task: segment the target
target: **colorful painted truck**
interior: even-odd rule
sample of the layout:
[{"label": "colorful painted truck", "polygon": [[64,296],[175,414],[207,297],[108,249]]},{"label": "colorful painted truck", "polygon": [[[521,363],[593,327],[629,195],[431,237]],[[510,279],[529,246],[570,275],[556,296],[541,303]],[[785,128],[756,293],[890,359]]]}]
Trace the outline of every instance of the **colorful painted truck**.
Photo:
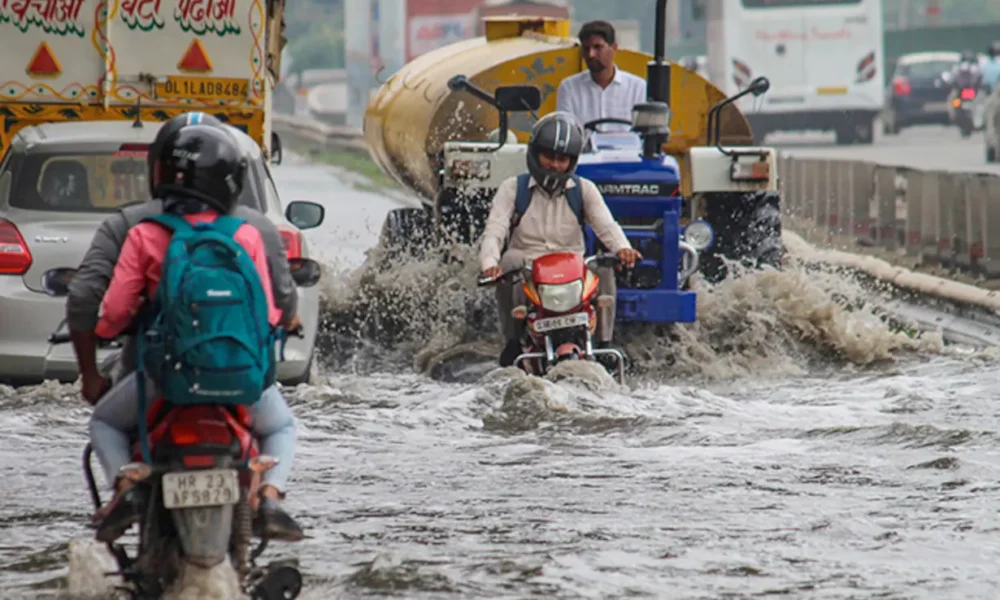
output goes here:
[{"label": "colorful painted truck", "polygon": [[23,127],[58,121],[128,120],[163,121],[191,109],[208,111],[253,136],[268,157],[271,151],[270,109],[272,89],[280,77],[284,0],[0,0],[0,158],[5,153],[14,134]]}]

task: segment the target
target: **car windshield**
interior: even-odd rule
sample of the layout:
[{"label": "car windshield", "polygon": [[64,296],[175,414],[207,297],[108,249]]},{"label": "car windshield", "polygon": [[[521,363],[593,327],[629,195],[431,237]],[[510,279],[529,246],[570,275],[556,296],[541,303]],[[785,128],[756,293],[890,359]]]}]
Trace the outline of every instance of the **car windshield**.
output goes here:
[{"label": "car windshield", "polygon": [[[125,145],[115,150],[88,152],[34,152],[13,157],[8,166],[15,177],[9,198],[11,207],[29,210],[75,212],[108,212],[128,204],[149,199],[147,176],[146,147]],[[246,180],[239,203],[259,210],[254,186]]]},{"label": "car windshield", "polygon": [[912,63],[907,65],[902,65],[902,75],[917,78],[934,78],[942,74],[951,70],[957,62],[953,60],[937,60],[933,61],[928,61]]}]

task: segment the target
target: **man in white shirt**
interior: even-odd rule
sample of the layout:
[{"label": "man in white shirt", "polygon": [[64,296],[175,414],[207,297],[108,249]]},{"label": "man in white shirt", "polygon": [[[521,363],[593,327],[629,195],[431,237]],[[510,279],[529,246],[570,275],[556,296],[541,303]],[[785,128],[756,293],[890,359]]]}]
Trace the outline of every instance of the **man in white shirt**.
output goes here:
[{"label": "man in white shirt", "polygon": [[[576,115],[582,125],[602,118],[618,118],[631,122],[633,105],[646,101],[647,85],[644,79],[617,68],[614,62],[617,46],[613,25],[604,21],[592,21],[583,25],[579,33],[582,54],[589,70],[566,78],[560,84],[557,94],[557,111],[564,111]],[[599,131],[627,130],[629,126],[607,124],[598,127]]]}]

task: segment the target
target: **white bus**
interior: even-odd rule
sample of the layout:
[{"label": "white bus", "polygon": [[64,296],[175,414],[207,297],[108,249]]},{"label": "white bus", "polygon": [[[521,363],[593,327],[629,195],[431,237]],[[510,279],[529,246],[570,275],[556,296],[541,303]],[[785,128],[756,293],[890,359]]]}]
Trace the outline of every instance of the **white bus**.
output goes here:
[{"label": "white bus", "polygon": [[763,75],[770,79],[770,91],[759,98],[745,97],[739,106],[750,122],[758,145],[770,131],[834,130],[838,144],[872,143],[874,122],[884,102],[882,0],[716,0],[707,3],[707,33],[708,67],[711,81],[729,94],[737,93],[756,77]]}]

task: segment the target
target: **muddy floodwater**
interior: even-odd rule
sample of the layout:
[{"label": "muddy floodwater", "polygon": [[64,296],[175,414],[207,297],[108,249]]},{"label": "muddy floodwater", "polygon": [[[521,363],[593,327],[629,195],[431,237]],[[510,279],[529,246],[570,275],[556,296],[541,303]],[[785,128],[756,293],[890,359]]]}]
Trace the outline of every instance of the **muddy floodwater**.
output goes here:
[{"label": "muddy floodwater", "polygon": [[[327,263],[324,318],[388,310],[407,338],[389,349],[330,330],[314,384],[285,391],[299,419],[299,450],[287,505],[311,534],[299,545],[273,545],[267,556],[298,556],[306,581],[302,598],[994,598],[1000,585],[1000,484],[996,391],[1000,388],[1000,355],[989,349],[947,346],[931,333],[916,339],[894,331],[879,317],[885,296],[844,275],[793,261],[783,273],[752,274],[702,291],[701,322],[667,336],[623,331],[637,373],[624,389],[590,365],[566,365],[544,380],[464,359],[460,369],[442,367],[457,356],[495,351],[498,340],[470,333],[463,307],[489,297],[473,287],[474,265],[398,264],[392,272],[375,275],[361,266],[385,214],[397,201],[350,187],[325,168],[291,162],[276,170],[283,198],[325,202],[328,222],[307,237]],[[5,484],[0,509],[0,598],[78,597],[79,570],[100,573],[100,552],[82,543],[91,509],[79,465],[89,411],[71,385],[48,384],[22,389],[0,388],[0,475]]]}]

